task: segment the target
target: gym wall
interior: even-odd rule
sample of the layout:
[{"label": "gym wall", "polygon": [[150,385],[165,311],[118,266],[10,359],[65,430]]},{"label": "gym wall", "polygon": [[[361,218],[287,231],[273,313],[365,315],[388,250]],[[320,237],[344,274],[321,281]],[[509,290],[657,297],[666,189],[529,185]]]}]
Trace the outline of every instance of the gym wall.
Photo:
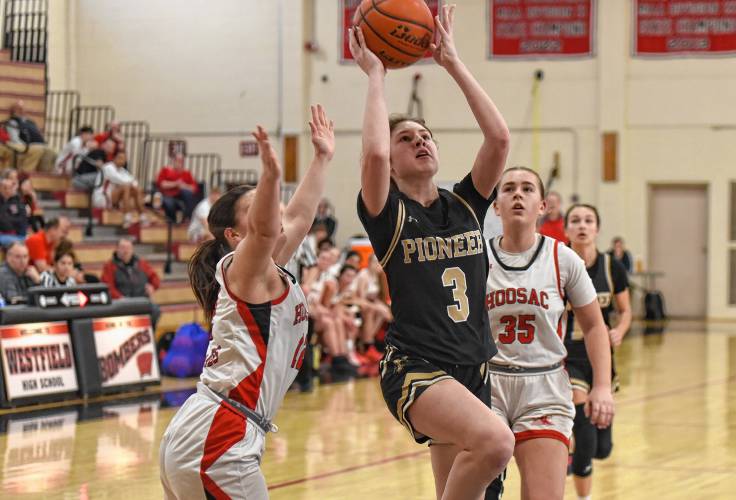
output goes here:
[{"label": "gym wall", "polygon": [[[354,212],[359,183],[360,134],[366,78],[353,64],[338,64],[338,0],[220,0],[216,2],[151,0],[56,0],[50,3],[50,89],[79,89],[84,104],[113,104],[120,119],[146,119],[154,132],[209,132],[213,137],[190,137],[190,151],[221,153],[227,168],[259,168],[257,159],[239,159],[236,144],[258,123],[290,133],[301,133],[299,168],[303,172],[312,156],[306,124],[309,103],[322,102],[336,122],[338,147],[327,189],[339,217],[338,243],[363,230]],[[554,186],[568,203],[572,194],[600,207],[604,220],[600,240],[603,249],[614,235],[624,235],[632,254],[647,263],[649,183],[707,183],[709,196],[708,231],[708,313],[711,317],[736,319],[736,307],[728,306],[728,252],[736,243],[729,241],[729,184],[735,177],[732,156],[736,129],[719,126],[733,123],[736,106],[736,58],[651,60],[631,58],[631,0],[598,1],[594,58],[559,61],[489,61],[486,57],[486,0],[458,1],[456,41],[461,56],[503,112],[513,133],[509,165],[534,165],[546,179],[555,151],[560,153],[560,177]],[[414,73],[421,73],[420,90],[425,117],[439,142],[442,161],[438,181],[458,179],[470,170],[481,136],[459,90],[442,69],[430,63],[388,73],[386,90],[390,111],[406,112]],[[618,133],[618,181],[602,182],[602,132]],[[534,71],[545,71],[533,100]],[[319,50],[310,54],[303,47],[306,40],[314,41]],[[535,126],[537,133],[522,131]]]}]

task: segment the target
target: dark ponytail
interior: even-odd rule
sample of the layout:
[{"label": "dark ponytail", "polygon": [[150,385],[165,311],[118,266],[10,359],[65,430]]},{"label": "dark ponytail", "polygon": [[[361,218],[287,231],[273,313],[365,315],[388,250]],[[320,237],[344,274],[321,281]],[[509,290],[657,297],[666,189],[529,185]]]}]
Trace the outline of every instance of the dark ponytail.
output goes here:
[{"label": "dark ponytail", "polygon": [[253,189],[253,186],[238,186],[226,192],[211,207],[208,217],[209,230],[215,238],[200,244],[188,264],[188,271],[191,286],[197,300],[204,310],[206,321],[211,322],[220,288],[215,276],[217,264],[231,249],[224,235],[225,228],[237,226],[236,215],[237,204],[241,197]]}]

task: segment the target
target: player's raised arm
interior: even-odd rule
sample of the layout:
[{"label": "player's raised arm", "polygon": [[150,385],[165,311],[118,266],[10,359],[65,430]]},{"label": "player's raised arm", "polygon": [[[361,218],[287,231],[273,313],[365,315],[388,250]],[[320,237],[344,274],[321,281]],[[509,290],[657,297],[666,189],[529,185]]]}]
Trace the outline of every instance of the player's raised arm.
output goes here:
[{"label": "player's raised arm", "polygon": [[505,120],[493,102],[459,57],[454,43],[453,30],[455,5],[444,5],[443,10],[443,17],[437,16],[435,20],[435,41],[430,46],[436,62],[445,68],[459,86],[467,101],[483,134],[483,142],[477,154],[472,170],[472,178],[476,190],[485,197],[489,198],[501,175],[504,168],[509,149],[510,134]]},{"label": "player's raised arm", "polygon": [[234,291],[245,300],[250,301],[247,294],[260,295],[260,292],[271,289],[278,281],[278,275],[273,265],[272,254],[282,233],[280,210],[281,168],[276,153],[269,141],[268,133],[259,125],[253,135],[258,142],[262,166],[262,171],[253,200],[247,212],[247,231],[235,249],[232,265],[227,269],[227,275]]},{"label": "player's raised arm", "polygon": [[327,116],[322,106],[311,106],[311,119],[309,123],[312,143],[314,147],[314,156],[310,166],[285,210],[283,217],[283,225],[285,240],[276,249],[274,260],[277,264],[282,265],[286,264],[306,236],[314,220],[318,204],[324,192],[327,167],[333,156],[335,148],[334,129],[334,124]]},{"label": "player's raised arm", "polygon": [[377,216],[385,205],[388,195],[390,184],[390,134],[388,112],[384,92],[384,84],[385,68],[379,58],[367,47],[362,31],[358,26],[349,30],[349,41],[351,53],[359,66],[368,76],[368,90],[366,98],[363,123],[361,171],[361,195],[369,216]]}]

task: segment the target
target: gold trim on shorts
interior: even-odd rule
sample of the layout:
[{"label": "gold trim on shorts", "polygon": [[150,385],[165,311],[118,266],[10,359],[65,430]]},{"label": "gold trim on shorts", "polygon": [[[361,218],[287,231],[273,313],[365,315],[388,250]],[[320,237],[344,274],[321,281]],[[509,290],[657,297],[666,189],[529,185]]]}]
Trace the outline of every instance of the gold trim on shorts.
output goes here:
[{"label": "gold trim on shorts", "polygon": [[405,413],[414,401],[416,388],[419,387],[430,386],[442,380],[454,378],[442,370],[428,373],[416,372],[407,374],[404,378],[402,385],[402,395],[397,402],[397,415],[400,423],[408,429],[413,438],[416,438],[416,433]]}]

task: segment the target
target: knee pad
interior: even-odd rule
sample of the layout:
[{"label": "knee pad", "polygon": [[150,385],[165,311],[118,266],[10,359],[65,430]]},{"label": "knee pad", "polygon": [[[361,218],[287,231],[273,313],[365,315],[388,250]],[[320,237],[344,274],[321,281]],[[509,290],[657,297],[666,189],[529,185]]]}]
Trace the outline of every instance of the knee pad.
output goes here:
[{"label": "knee pad", "polygon": [[613,446],[612,439],[612,430],[611,426],[604,429],[597,429],[597,443],[595,455],[595,459],[605,459],[609,457],[612,451]]},{"label": "knee pad", "polygon": [[582,477],[588,477],[592,472],[592,460],[597,448],[597,430],[590,422],[584,413],[584,404],[575,406],[576,412],[574,420],[573,433],[575,440],[575,447],[572,462],[572,471],[575,476]]}]

